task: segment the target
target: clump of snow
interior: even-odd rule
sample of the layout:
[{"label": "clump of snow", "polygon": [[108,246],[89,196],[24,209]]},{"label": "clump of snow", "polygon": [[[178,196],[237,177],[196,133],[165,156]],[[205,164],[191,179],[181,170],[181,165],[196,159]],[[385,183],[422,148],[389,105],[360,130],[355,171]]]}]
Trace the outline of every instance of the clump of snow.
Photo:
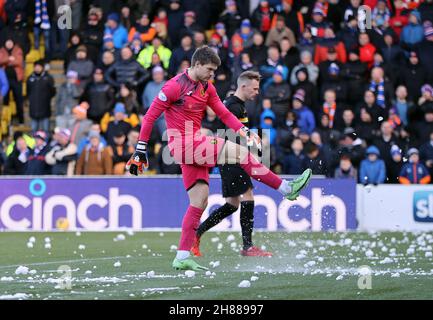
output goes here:
[{"label": "clump of snow", "polygon": [[25,266],[20,266],[15,270],[15,274],[18,275],[22,274],[25,275],[29,273],[29,268]]},{"label": "clump of snow", "polygon": [[79,250],[85,250],[86,246],[82,244],[81,243],[78,247]]},{"label": "clump of snow", "polygon": [[151,270],[152,271],[147,272],[147,277],[149,278],[153,278],[155,275],[155,271]]},{"label": "clump of snow", "polygon": [[51,249],[52,247],[51,248],[51,243],[45,243],[45,249]]},{"label": "clump of snow", "polygon": [[374,256],[374,252],[372,250],[368,249],[365,253],[366,257],[373,257]]},{"label": "clump of snow", "polygon": [[260,278],[256,276],[253,276],[250,278],[251,282],[254,282],[258,280]]},{"label": "clump of snow", "polygon": [[217,237],[213,237],[212,239],[211,237],[211,242],[214,243],[218,242],[221,240]]},{"label": "clump of snow", "polygon": [[121,266],[121,262],[120,261],[116,261],[113,266],[116,267],[120,267]]},{"label": "clump of snow", "polygon": [[196,275],[195,271],[191,270],[187,270],[186,272],[185,270],[185,276],[189,277],[187,278],[191,278],[195,277],[195,273]]},{"label": "clump of snow", "polygon": [[8,277],[4,276],[0,278],[0,281],[5,281],[3,282],[12,281],[15,279],[12,277]]},{"label": "clump of snow", "polygon": [[388,264],[393,262],[393,259],[392,259],[388,257],[385,258],[378,263],[383,264]]},{"label": "clump of snow", "polygon": [[123,234],[119,234],[112,240],[117,241],[122,241],[126,239],[125,235]]},{"label": "clump of snow", "polygon": [[247,280],[244,280],[242,281],[238,284],[239,289],[240,288],[249,288],[251,286],[251,282]]},{"label": "clump of snow", "polygon": [[235,236],[233,234],[229,234],[231,235],[228,235],[226,240],[227,242],[231,242],[235,240]]}]

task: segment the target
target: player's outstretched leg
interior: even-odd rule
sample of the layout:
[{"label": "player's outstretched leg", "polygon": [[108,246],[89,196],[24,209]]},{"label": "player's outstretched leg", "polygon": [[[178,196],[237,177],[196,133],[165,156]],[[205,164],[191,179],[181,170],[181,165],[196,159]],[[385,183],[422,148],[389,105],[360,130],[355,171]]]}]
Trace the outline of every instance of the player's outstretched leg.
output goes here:
[{"label": "player's outstretched leg", "polygon": [[226,218],[235,212],[238,208],[234,206],[229,203],[225,203],[224,205],[220,207],[213,211],[205,221],[201,223],[196,233],[196,238],[192,247],[191,252],[194,256],[202,256],[200,249],[200,239],[203,234],[218,224]]},{"label": "player's outstretched leg", "polygon": [[183,219],[182,226],[182,231],[177,253],[172,265],[173,268],[177,270],[193,270],[195,271],[208,270],[207,268],[200,265],[194,261],[191,257],[190,251],[194,243],[196,231],[200,223],[200,218],[207,205],[207,200],[209,191],[206,183],[198,182],[195,186],[188,191],[190,199],[190,205]]},{"label": "player's outstretched leg", "polygon": [[237,145],[231,141],[227,141],[219,156],[219,160],[228,163],[238,163],[247,174],[254,179],[267,185],[272,188],[281,192],[286,199],[293,201],[299,197],[300,193],[308,184],[312,175],[312,170],[310,169],[305,170],[299,177],[291,181],[283,180],[274,173],[255,158],[245,147]]}]

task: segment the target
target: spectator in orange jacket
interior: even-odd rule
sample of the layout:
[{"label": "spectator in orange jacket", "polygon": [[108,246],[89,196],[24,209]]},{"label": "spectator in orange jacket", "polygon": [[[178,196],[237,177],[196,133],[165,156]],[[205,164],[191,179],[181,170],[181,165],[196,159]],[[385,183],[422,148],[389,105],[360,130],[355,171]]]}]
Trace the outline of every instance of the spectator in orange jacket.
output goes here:
[{"label": "spectator in orange jacket", "polygon": [[337,55],[337,61],[338,61],[344,64],[347,60],[347,55],[346,50],[344,44],[336,39],[334,31],[330,28],[325,28],[325,39],[322,41],[318,41],[317,46],[316,44],[315,51],[314,62],[317,66],[322,62],[327,60],[328,55],[328,51],[331,47],[334,48]]},{"label": "spectator in orange jacket", "polygon": [[156,34],[156,30],[151,26],[149,17],[147,13],[143,13],[141,17],[137,22],[136,26],[132,27],[129,32],[128,37],[128,42],[132,42],[136,33],[140,34],[140,39],[141,39],[143,43],[150,43],[155,36]]}]

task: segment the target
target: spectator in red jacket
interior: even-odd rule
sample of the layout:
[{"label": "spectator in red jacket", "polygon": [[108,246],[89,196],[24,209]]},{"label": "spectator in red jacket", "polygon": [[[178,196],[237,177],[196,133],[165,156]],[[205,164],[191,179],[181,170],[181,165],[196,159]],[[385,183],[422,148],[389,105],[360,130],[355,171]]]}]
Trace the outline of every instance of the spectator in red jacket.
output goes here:
[{"label": "spectator in red jacket", "polygon": [[403,0],[395,0],[394,3],[395,11],[393,15],[389,21],[389,25],[393,30],[397,36],[399,38],[403,28],[405,26],[408,24],[408,14],[409,12],[405,6]]},{"label": "spectator in red jacket", "polygon": [[373,65],[374,61],[374,55],[376,51],[376,49],[374,45],[370,42],[370,38],[368,34],[366,33],[361,33],[358,38],[359,42],[360,61],[366,63],[370,69]]}]

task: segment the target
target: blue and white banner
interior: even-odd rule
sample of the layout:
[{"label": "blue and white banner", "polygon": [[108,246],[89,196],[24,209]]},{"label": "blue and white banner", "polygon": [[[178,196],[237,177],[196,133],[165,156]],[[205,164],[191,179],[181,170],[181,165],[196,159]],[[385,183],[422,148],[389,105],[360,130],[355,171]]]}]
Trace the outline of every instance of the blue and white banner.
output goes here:
[{"label": "blue and white banner", "polygon": [[[180,228],[183,216],[188,206],[188,198],[180,177],[156,177],[138,178],[82,178],[0,179],[0,230],[15,231],[49,231],[56,230],[60,220],[67,221],[67,229],[72,230],[107,231],[128,228],[139,230],[146,228]],[[283,230],[292,231],[319,231],[332,230],[343,231],[356,229],[356,181],[344,180],[313,179],[309,186],[295,202],[287,201],[276,191],[260,183],[255,182],[255,228],[271,231]],[[203,220],[216,207],[224,203],[221,193],[221,183],[219,178],[211,178],[210,187],[209,205],[203,216]],[[214,230],[227,231],[240,230],[239,211],[218,225]]]}]

